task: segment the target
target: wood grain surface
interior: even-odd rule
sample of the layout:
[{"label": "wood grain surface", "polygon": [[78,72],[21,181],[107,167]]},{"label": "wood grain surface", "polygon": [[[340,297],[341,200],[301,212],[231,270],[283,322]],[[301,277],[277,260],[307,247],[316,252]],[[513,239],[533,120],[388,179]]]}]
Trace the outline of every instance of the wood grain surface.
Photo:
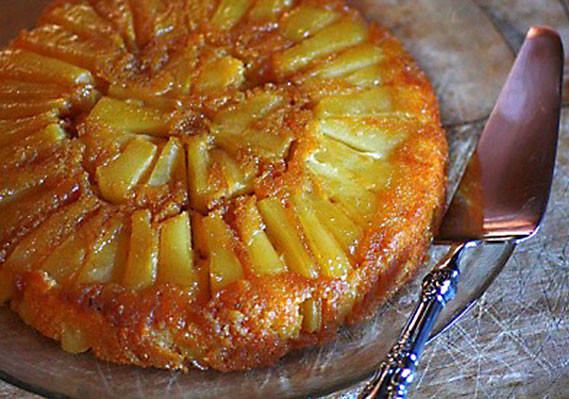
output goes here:
[{"label": "wood grain surface", "polygon": [[[541,230],[533,239],[519,246],[501,274],[469,315],[427,347],[415,386],[409,398],[569,398],[569,71],[565,68],[565,107],[563,111],[555,179],[549,209]],[[527,28],[535,24],[548,25],[558,30],[563,38],[569,65],[569,0],[351,0],[352,4],[363,10],[368,17],[380,21],[400,37],[429,75],[440,99],[444,122],[450,135],[464,137],[463,145],[469,145],[480,132],[498,94]],[[0,0],[0,25],[17,28],[32,25],[40,10],[28,10],[28,0]],[[32,399],[40,397],[0,381],[0,398]],[[353,399],[362,385],[328,396],[327,399]],[[425,23],[414,29],[400,23],[410,17],[424,19]],[[8,17],[15,7],[27,11],[23,20],[13,20]],[[0,43],[6,43],[10,38],[0,36]],[[428,48],[423,44],[427,41],[432,45]]]}]

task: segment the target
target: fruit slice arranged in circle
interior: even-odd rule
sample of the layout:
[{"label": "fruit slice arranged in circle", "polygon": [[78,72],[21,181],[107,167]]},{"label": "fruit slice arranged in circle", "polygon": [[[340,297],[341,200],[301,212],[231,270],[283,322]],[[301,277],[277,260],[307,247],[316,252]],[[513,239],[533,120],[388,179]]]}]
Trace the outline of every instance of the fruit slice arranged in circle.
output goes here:
[{"label": "fruit slice arranged in circle", "polygon": [[116,362],[176,369],[192,364],[228,371],[271,364],[290,349],[320,342],[342,324],[364,318],[405,280],[422,259],[444,197],[446,144],[439,120],[437,104],[428,81],[399,43],[386,30],[368,23],[338,0],[63,0],[48,7],[36,28],[21,33],[8,47],[0,50],[0,301],[9,301],[25,322],[61,342],[64,349],[76,353],[92,349],[98,357]]}]

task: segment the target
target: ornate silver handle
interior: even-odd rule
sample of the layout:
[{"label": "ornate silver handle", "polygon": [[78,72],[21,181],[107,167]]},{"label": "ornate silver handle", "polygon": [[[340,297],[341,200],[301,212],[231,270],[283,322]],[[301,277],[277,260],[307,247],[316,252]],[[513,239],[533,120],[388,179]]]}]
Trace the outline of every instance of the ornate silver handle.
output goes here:
[{"label": "ornate silver handle", "polygon": [[412,383],[423,348],[442,309],[455,296],[460,272],[459,267],[459,259],[466,244],[457,244],[452,247],[444,258],[423,280],[420,302],[385,360],[360,394],[359,399],[387,398],[392,399],[405,399],[408,386]]}]

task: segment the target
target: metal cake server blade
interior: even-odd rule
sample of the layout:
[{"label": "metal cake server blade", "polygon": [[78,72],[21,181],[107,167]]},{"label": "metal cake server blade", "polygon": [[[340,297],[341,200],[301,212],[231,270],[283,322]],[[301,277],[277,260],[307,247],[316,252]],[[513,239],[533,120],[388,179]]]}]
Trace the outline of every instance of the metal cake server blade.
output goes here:
[{"label": "metal cake server blade", "polygon": [[502,241],[510,238],[518,240],[528,238],[537,230],[546,208],[553,174],[558,133],[561,86],[561,78],[563,63],[561,44],[556,33],[546,28],[533,28],[529,31],[511,72],[482,134],[472,158],[435,239],[435,243],[448,243],[483,240]]},{"label": "metal cake server blade", "polygon": [[503,89],[483,131],[435,239],[435,244],[452,244],[445,258],[423,279],[420,302],[385,360],[360,395],[359,399],[386,398],[404,398],[412,381],[424,346],[442,309],[455,295],[458,283],[460,258],[465,248],[485,242],[515,243],[529,238],[537,231],[546,209],[553,175],[560,117],[563,58],[562,44],[558,34],[547,27],[532,27],[528,32]]}]

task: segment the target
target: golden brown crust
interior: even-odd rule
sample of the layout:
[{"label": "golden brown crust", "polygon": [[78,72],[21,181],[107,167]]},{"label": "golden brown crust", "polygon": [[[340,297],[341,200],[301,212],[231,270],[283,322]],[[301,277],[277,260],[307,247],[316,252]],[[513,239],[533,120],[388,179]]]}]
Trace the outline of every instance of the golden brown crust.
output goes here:
[{"label": "golden brown crust", "polygon": [[[270,365],[294,348],[317,344],[333,337],[340,325],[355,323],[370,316],[379,305],[407,281],[422,260],[441,216],[445,189],[446,140],[440,125],[437,101],[425,75],[393,36],[377,25],[366,26],[361,53],[373,60],[357,68],[370,67],[377,81],[362,84],[369,75],[320,77],[315,71],[334,62],[343,51],[356,47],[360,41],[311,61],[293,73],[282,54],[297,44],[279,28],[300,3],[337,13],[338,23],[354,21],[355,38],[361,23],[358,14],[339,1],[300,1],[260,22],[252,16],[239,20],[229,29],[212,28],[218,2],[90,0],[58,1],[47,9],[41,23],[44,27],[59,24],[89,38],[90,25],[79,27],[64,19],[69,5],[81,6],[80,12],[92,13],[104,35],[93,43],[106,51],[100,59],[39,43],[43,31],[23,32],[10,46],[62,59],[92,72],[92,78],[74,69],[57,81],[62,85],[74,76],[73,97],[68,108],[54,110],[66,137],[33,156],[20,148],[21,158],[2,161],[0,169],[5,172],[29,166],[38,187],[38,210],[30,216],[17,214],[0,231],[0,300],[11,299],[11,307],[28,324],[52,339],[67,341],[72,334],[77,351],[91,348],[97,357],[112,362],[173,369],[199,367],[230,371]],[[150,210],[150,224],[156,243],[162,223],[186,210],[192,217],[194,284],[190,287],[156,281],[142,289],[129,289],[116,263],[112,273],[97,274],[99,281],[79,282],[79,272],[91,254],[121,234],[134,235],[129,217],[140,210]],[[371,214],[352,213],[318,170],[306,165],[326,149],[317,123],[334,119],[352,119],[376,132],[402,136],[393,146],[376,156],[389,166],[384,183],[370,183],[365,192],[373,197]],[[191,174],[163,184],[137,183],[122,192],[113,185],[105,186],[102,170],[124,154],[134,140],[143,136],[142,150],[162,151],[170,141],[187,151],[184,162],[190,163],[190,148],[200,140],[211,157],[206,195],[194,188]],[[317,195],[355,219],[362,232],[345,255],[351,264],[343,275],[324,270],[300,216],[296,215],[296,195]],[[256,203],[265,199],[278,198],[317,273],[311,279],[296,269],[268,231],[286,271],[260,273],[250,252],[249,223],[265,229],[266,215],[250,216]],[[261,131],[273,136],[260,153],[253,144],[236,150],[220,136],[240,121],[229,124],[220,116],[264,95],[279,105],[247,126],[253,136]],[[228,244],[219,243],[242,265],[241,276],[218,288],[212,268],[213,249],[207,245],[202,220],[217,216],[228,230]],[[24,188],[0,179],[0,209],[0,216],[30,211],[33,197]],[[110,109],[142,105],[144,125],[118,126],[102,111],[106,100]],[[75,243],[68,238],[73,230],[86,246],[78,267],[64,261],[47,266],[52,252]],[[386,110],[343,115],[346,105],[336,106],[333,99],[354,96],[354,108],[370,99],[362,94],[387,103]],[[311,299],[321,305],[318,328],[305,327],[302,304]],[[231,185],[225,152],[240,166],[242,189]],[[210,68],[228,71],[222,86],[216,86],[204,77]],[[0,54],[0,80],[27,75],[5,68]],[[13,191],[25,198],[16,204],[9,198]],[[36,178],[44,167],[51,171],[45,179]],[[148,155],[152,168],[160,161]],[[41,243],[51,231],[49,243]],[[42,196],[46,189],[52,202]],[[141,179],[149,179],[150,168]]]}]

